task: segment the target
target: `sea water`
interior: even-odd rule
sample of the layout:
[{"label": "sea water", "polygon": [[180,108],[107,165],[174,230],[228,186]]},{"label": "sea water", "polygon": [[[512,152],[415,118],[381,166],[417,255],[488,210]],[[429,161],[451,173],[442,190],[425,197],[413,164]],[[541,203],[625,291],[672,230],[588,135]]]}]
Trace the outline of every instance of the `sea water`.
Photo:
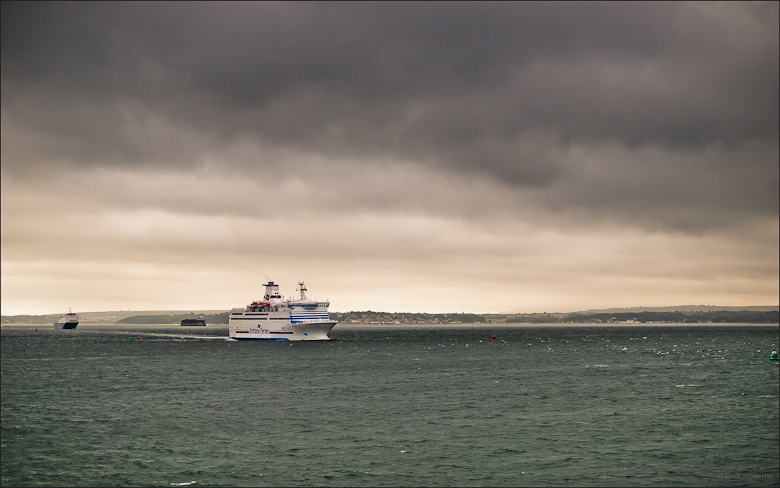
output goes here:
[{"label": "sea water", "polygon": [[778,363],[768,358],[778,339],[778,326],[717,325],[541,326],[433,326],[359,327],[338,325],[327,342],[237,342],[226,340],[227,327],[80,326],[75,330],[55,330],[50,326],[2,328],[2,486],[730,486],[778,486]]}]

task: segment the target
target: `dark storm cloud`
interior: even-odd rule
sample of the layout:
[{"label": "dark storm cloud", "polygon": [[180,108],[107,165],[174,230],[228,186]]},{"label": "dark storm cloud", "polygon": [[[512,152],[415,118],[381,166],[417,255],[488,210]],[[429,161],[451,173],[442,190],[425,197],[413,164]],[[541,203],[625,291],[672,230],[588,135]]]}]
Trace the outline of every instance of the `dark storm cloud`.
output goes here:
[{"label": "dark storm cloud", "polygon": [[[265,147],[291,147],[334,157],[406,160],[457,173],[492,178],[517,188],[563,188],[552,197],[581,207],[657,207],[672,213],[681,206],[700,207],[686,223],[700,218],[702,213],[732,209],[777,215],[778,73],[778,4],[584,3],[215,3],[33,4],[2,5],[3,166],[8,172],[44,160],[80,165],[138,167],[198,165],[202,152],[250,139]],[[570,152],[574,148],[627,148],[589,166],[605,177],[576,180],[586,166]],[[727,196],[714,202],[705,200],[713,190]],[[645,157],[648,148],[657,148],[663,156]],[[251,165],[271,164],[260,158]]]}]

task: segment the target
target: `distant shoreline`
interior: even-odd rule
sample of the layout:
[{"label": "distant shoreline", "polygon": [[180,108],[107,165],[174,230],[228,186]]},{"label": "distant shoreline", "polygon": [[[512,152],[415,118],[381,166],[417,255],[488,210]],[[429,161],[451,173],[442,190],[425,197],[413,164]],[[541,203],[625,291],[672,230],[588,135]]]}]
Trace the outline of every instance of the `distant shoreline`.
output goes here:
[{"label": "distant shoreline", "polygon": [[[777,307],[765,307],[771,310],[755,310],[762,307],[749,307],[753,310],[668,311],[653,311],[633,310],[618,312],[598,312],[594,311],[567,313],[493,314],[452,313],[435,314],[425,313],[404,313],[365,311],[331,312],[330,318],[344,324],[383,325],[428,325],[437,324],[448,325],[481,323],[490,324],[542,324],[591,323],[610,324],[715,323],[780,324],[780,314]],[[229,321],[229,311],[157,311],[137,312],[125,311],[121,312],[87,312],[79,313],[80,325],[95,324],[122,324],[179,325],[183,319],[203,318],[208,325],[227,325]],[[38,316],[30,315],[2,316],[2,325],[23,324],[40,325],[51,324],[59,318],[59,314]]]},{"label": "distant shoreline", "polygon": [[[479,323],[457,324],[371,324],[339,323],[336,327],[342,329],[382,329],[449,328],[478,328],[485,329],[526,328],[606,327],[610,328],[621,327],[629,328],[634,327],[703,327],[748,326],[773,327],[780,327],[780,324],[766,323],[743,323],[638,323],[634,324],[616,323]],[[144,329],[163,328],[191,333],[211,329],[228,330],[228,324],[210,324],[205,327],[185,327],[175,324],[133,324],[99,323],[79,325],[76,329],[63,331],[54,329],[51,323],[33,324],[23,323],[25,324],[2,324],[2,330],[17,330],[37,328],[41,327],[56,332],[71,333],[79,330],[109,328],[114,330],[133,329],[140,330]]]}]

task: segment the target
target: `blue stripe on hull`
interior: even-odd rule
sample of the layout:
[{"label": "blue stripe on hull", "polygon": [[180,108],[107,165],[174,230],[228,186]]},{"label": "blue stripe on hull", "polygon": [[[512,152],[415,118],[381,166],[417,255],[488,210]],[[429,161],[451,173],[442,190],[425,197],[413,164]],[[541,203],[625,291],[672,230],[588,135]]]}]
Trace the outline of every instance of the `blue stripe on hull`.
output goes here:
[{"label": "blue stripe on hull", "polygon": [[249,337],[245,338],[233,337],[231,338],[238,341],[289,341],[289,339],[285,337],[286,338],[255,338]]}]

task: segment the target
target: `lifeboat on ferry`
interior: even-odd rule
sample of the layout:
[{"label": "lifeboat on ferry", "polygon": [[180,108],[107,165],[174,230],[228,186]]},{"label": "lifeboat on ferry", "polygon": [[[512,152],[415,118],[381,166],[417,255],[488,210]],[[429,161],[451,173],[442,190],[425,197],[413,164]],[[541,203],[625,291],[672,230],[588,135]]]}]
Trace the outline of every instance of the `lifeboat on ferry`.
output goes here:
[{"label": "lifeboat on ferry", "polygon": [[248,308],[249,311],[257,312],[261,312],[268,311],[270,308],[270,304],[266,302],[258,302],[256,301],[251,304]]}]

